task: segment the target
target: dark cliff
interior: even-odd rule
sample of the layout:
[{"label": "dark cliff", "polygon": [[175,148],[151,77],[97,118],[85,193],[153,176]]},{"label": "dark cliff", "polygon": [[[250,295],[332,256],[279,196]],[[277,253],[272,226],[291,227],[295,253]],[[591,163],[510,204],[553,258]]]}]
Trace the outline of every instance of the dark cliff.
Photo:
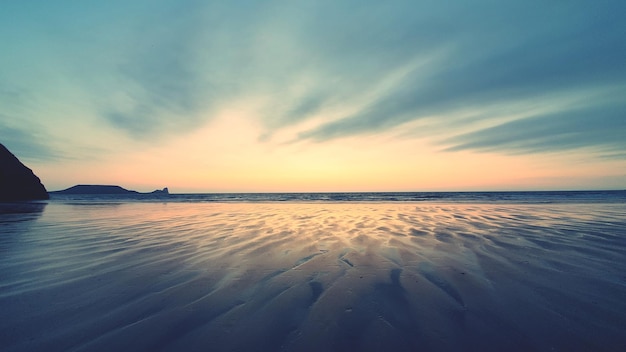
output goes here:
[{"label": "dark cliff", "polygon": [[0,144],[0,200],[5,202],[10,201],[39,200],[49,199],[49,195],[40,180],[31,170],[18,160],[4,145]]}]

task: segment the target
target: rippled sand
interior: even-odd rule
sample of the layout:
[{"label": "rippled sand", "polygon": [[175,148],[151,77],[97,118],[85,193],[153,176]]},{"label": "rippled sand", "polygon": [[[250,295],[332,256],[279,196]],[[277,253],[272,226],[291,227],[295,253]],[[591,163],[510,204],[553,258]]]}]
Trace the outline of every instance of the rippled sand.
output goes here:
[{"label": "rippled sand", "polygon": [[0,214],[0,351],[280,351],[351,351],[441,351],[626,350],[626,205],[518,205],[298,203],[152,204],[64,204],[52,202],[36,213]]}]

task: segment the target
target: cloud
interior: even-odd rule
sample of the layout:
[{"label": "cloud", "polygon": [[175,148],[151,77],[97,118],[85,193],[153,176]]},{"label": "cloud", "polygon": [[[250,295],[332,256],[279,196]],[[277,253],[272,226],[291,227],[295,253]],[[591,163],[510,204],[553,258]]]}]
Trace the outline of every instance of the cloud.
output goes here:
[{"label": "cloud", "polygon": [[[195,34],[198,19],[193,16],[193,9],[177,13],[162,13],[150,17],[151,23],[144,23],[127,29],[130,39],[124,44],[124,51],[119,53],[110,73],[116,77],[116,81],[105,86],[105,97],[100,104],[100,114],[112,125],[137,137],[146,137],[166,133],[178,133],[186,131],[200,123],[198,114],[209,103],[206,98],[207,88],[197,65],[195,47]],[[161,26],[166,21],[168,26]]]},{"label": "cloud", "polygon": [[15,128],[7,125],[2,121],[10,121],[6,115],[0,114],[0,142],[22,161],[25,162],[31,161],[40,162],[55,161],[60,159],[59,153],[48,143],[49,141],[45,133],[35,132],[26,128]]},{"label": "cloud", "polygon": [[[436,117],[444,122],[463,123],[452,119],[464,110],[475,111],[492,111],[494,107],[510,106],[508,114],[521,114],[526,108],[522,104],[534,100],[546,100],[546,96],[559,97],[578,94],[581,89],[598,90],[623,86],[626,81],[626,69],[623,59],[626,55],[626,47],[620,44],[626,26],[615,17],[617,3],[604,4],[593,9],[594,15],[584,3],[570,5],[563,14],[561,8],[542,8],[541,14],[529,8],[518,11],[505,5],[489,9],[495,20],[487,17],[481,22],[484,12],[477,16],[470,13],[459,18],[457,23],[446,23],[443,17],[431,21],[435,26],[421,35],[438,32],[439,44],[452,48],[446,56],[410,72],[387,91],[373,97],[370,103],[353,113],[304,131],[299,136],[300,140],[325,141],[351,135],[382,132],[409,122]],[[610,126],[619,118],[620,108],[608,104],[574,112],[566,107],[545,119],[556,119],[557,123],[539,124],[533,119],[518,122],[516,128],[531,127],[537,138],[555,133],[563,138],[558,142],[541,144],[543,148],[571,148],[604,144],[605,140],[596,135],[578,133],[579,140],[562,137],[573,132],[569,122],[573,113],[577,117],[575,131],[584,131],[586,126],[595,126],[598,118]],[[509,133],[509,141],[520,144],[518,151],[531,151],[526,143],[531,132],[523,136]],[[479,138],[488,138],[487,134],[472,134],[478,141],[463,144],[449,150],[483,148]],[[415,40],[415,45],[421,49],[417,55],[426,56],[437,49],[436,45]],[[495,118],[491,115],[472,114],[470,119]],[[621,126],[614,133],[624,135]],[[619,138],[614,138],[611,143],[620,143]],[[483,143],[488,144],[492,139],[486,139]],[[369,72],[361,72],[367,77]]]},{"label": "cloud", "polygon": [[567,150],[589,147],[595,147],[603,154],[608,156],[623,155],[623,151],[626,147],[625,135],[626,137],[626,103],[620,101],[598,106],[592,106],[578,109],[564,110],[553,113],[530,116],[476,131],[459,135],[444,141],[443,144],[452,145],[445,150],[449,151],[470,150],[506,152],[515,154]]},{"label": "cloud", "polygon": [[[86,88],[91,90],[98,107],[98,115],[111,125],[137,138],[150,140],[156,137],[185,133],[206,123],[212,116],[214,112],[227,105],[229,101],[245,94],[259,84],[260,73],[268,81],[272,75],[259,66],[260,57],[254,54],[257,23],[264,16],[259,10],[260,4],[250,0],[242,0],[227,3],[192,1],[183,4],[165,1],[150,8],[147,14],[138,14],[137,18],[119,23],[100,23],[99,30],[92,34],[110,48],[109,60],[99,60],[101,68],[88,62],[86,66],[102,73],[96,73],[97,83],[84,82]],[[100,38],[112,26],[120,26],[113,41]]]},{"label": "cloud", "polygon": [[20,108],[24,105],[28,105],[28,102],[36,101],[33,97],[17,86],[10,86],[3,82],[0,85],[0,119],[0,142],[21,160],[27,162],[31,161],[42,162],[58,160],[61,156],[56,149],[51,146],[52,138],[42,126],[30,119],[27,112]]},{"label": "cloud", "polygon": [[326,92],[318,94],[308,94],[302,98],[294,101],[294,102],[275,124],[279,126],[285,126],[297,123],[308,118],[313,115],[321,111],[324,107],[324,105],[329,104],[332,100],[332,98],[328,96]]},{"label": "cloud", "polygon": [[[218,110],[248,98],[266,101],[255,117],[267,130],[260,140],[268,140],[273,133],[298,127],[296,140],[323,142],[354,135],[380,133],[424,120],[438,120],[420,133],[445,142],[447,150],[487,150],[496,144],[520,152],[536,152],[530,140],[547,150],[589,146],[610,147],[622,146],[617,138],[624,128],[616,120],[624,108],[615,102],[591,103],[574,108],[561,105],[542,114],[531,111],[534,100],[546,105],[571,97],[580,97],[581,92],[614,91],[626,86],[626,46],[622,45],[626,26],[619,15],[626,12],[624,1],[569,1],[567,5],[528,1],[476,1],[451,4],[435,1],[280,1],[178,2],[164,1],[145,3],[111,2],[108,6],[79,3],[46,19],[46,11],[39,11],[37,23],[55,30],[46,39],[46,50],[56,51],[51,66],[67,60],[67,76],[86,94],[99,120],[137,139],[152,141],[163,136],[184,134],[207,123]],[[461,130],[480,120],[500,121],[480,130]],[[611,129],[605,131],[594,123],[598,118]],[[498,134],[509,136],[506,142],[498,142]],[[608,140],[597,137],[605,132],[612,136]]]}]

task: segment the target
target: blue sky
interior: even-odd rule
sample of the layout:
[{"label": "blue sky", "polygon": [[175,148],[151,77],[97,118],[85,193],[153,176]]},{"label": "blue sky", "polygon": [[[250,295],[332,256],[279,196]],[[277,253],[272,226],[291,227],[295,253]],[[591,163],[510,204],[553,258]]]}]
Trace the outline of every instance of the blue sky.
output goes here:
[{"label": "blue sky", "polygon": [[626,10],[624,1],[174,1],[2,1],[0,5],[0,141],[37,172],[49,189],[67,188],[75,183],[121,183],[141,189],[165,185],[184,191],[252,191],[538,189],[626,188],[626,24],[622,17]]}]

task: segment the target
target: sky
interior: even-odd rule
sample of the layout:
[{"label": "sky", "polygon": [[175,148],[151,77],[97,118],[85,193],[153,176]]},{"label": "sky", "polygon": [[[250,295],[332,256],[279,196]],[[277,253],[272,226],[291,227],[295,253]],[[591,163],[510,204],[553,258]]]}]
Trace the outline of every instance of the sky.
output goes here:
[{"label": "sky", "polygon": [[122,0],[96,1],[0,0],[0,141],[39,176],[48,190],[60,190],[76,184],[114,184],[144,192],[168,186],[171,192],[276,192],[626,189],[626,20],[626,1],[552,1],[424,1],[316,0],[252,1]]}]

